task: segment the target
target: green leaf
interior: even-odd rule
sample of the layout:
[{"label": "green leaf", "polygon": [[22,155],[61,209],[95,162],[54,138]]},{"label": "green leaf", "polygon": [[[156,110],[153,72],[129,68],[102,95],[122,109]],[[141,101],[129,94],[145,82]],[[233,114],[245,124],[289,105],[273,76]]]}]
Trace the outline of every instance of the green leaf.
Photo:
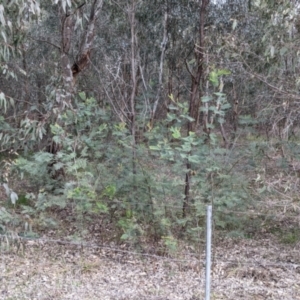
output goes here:
[{"label": "green leaf", "polygon": [[219,97],[226,97],[226,94],[221,92],[216,92],[213,94]]},{"label": "green leaf", "polygon": [[210,96],[205,96],[201,97],[201,99],[202,103],[206,103],[212,100],[213,98]]},{"label": "green leaf", "polygon": [[53,165],[54,170],[60,170],[64,168],[64,164],[60,162],[58,162]]},{"label": "green leaf", "polygon": [[238,23],[236,19],[234,19],[233,22],[232,26],[232,30],[235,30],[237,26],[237,22]]},{"label": "green leaf", "polygon": [[171,95],[170,93],[169,97],[171,101],[176,102],[172,93]]},{"label": "green leaf", "polygon": [[257,121],[250,115],[240,115],[238,120],[239,124],[248,124],[246,125],[255,124]]},{"label": "green leaf", "polygon": [[130,236],[128,234],[124,234],[121,236],[121,240],[127,240]]},{"label": "green leaf", "polygon": [[188,158],[187,157],[187,154],[183,153],[180,153],[180,157],[184,159]]},{"label": "green leaf", "polygon": [[176,115],[174,114],[172,114],[168,113],[167,116],[167,120],[170,122],[176,119]]},{"label": "green leaf", "polygon": [[114,184],[110,184],[112,185],[109,185],[105,188],[103,192],[103,196],[107,196],[110,200],[112,200],[116,193],[117,188],[116,187]]},{"label": "green leaf", "polygon": [[189,162],[194,163],[200,163],[199,156],[197,155],[190,155],[188,158]]},{"label": "green leaf", "polygon": [[195,119],[187,115],[180,115],[181,118],[184,118],[191,122],[195,121]]},{"label": "green leaf", "polygon": [[170,130],[172,133],[173,138],[178,139],[181,137],[181,134],[179,129],[175,127],[171,127]]},{"label": "green leaf", "polygon": [[271,58],[273,58],[275,54],[275,48],[272,44],[270,47],[270,54]]},{"label": "green leaf", "polygon": [[190,144],[183,144],[181,148],[181,150],[186,152],[190,152],[192,149]]},{"label": "green leaf", "polygon": [[5,32],[3,31],[1,31],[1,34],[6,44],[7,41],[7,38]]},{"label": "green leaf", "polygon": [[218,73],[216,71],[212,71],[211,73],[210,71],[209,78],[210,82],[214,85],[213,86],[217,87],[219,83],[218,78]]},{"label": "green leaf", "polygon": [[280,55],[282,56],[289,50],[285,47],[282,47],[280,50]]},{"label": "green leaf", "polygon": [[217,69],[212,71],[211,71],[209,75],[209,79],[210,81],[213,85],[213,86],[217,87],[219,84],[219,77],[223,75],[228,75],[232,73],[229,70],[225,69]]},{"label": "green leaf", "polygon": [[230,75],[231,73],[231,71],[226,69],[218,69],[217,72],[218,77],[219,76],[226,75]]},{"label": "green leaf", "polygon": [[86,100],[86,96],[85,92],[79,92],[79,95],[81,99],[85,101]]},{"label": "green leaf", "polygon": [[161,148],[160,146],[149,146],[149,149],[152,150],[158,151],[162,149]]},{"label": "green leaf", "polygon": [[171,110],[178,110],[178,107],[177,107],[172,104],[171,104],[167,107]]},{"label": "green leaf", "polygon": [[0,92],[0,107],[4,107],[4,111],[6,114],[7,108],[7,102],[5,96],[6,95],[2,92]]},{"label": "green leaf", "polygon": [[108,207],[104,204],[100,202],[96,202],[96,205],[99,211],[103,213],[107,213],[108,211]]},{"label": "green leaf", "polygon": [[18,195],[14,192],[12,191],[10,195],[11,202],[14,206],[15,205],[18,199]]},{"label": "green leaf", "polygon": [[231,104],[230,103],[226,103],[221,106],[222,110],[225,110],[230,108],[231,106]]},{"label": "green leaf", "polygon": [[0,21],[3,27],[4,25],[5,27],[6,23],[4,16],[4,8],[2,4],[0,6]]}]

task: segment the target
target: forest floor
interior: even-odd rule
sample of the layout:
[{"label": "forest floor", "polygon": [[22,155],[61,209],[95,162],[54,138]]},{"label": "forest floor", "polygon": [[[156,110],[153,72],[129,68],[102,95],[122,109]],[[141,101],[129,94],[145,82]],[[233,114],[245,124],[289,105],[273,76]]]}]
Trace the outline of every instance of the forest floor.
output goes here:
[{"label": "forest floor", "polygon": [[[0,267],[0,299],[33,299],[43,300],[64,299],[83,300],[104,299],[119,300],[124,299],[139,300],[174,300],[179,299],[193,300],[204,299],[205,275],[205,253],[201,250],[201,255],[196,255],[187,249],[171,257],[151,255],[142,255],[119,246],[99,246],[91,247],[62,243],[43,239],[26,241],[26,247],[17,253],[13,245],[9,251],[1,252]],[[225,238],[217,240],[213,249],[213,257],[211,293],[211,299],[274,299],[295,300],[300,299],[300,258],[299,243],[291,245],[282,244],[272,235],[259,239],[237,239]]]}]

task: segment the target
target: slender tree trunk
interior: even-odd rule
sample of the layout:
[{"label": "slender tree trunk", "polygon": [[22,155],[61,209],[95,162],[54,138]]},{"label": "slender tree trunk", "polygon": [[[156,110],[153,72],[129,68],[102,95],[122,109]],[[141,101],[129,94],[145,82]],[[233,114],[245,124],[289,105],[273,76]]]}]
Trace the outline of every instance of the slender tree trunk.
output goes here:
[{"label": "slender tree trunk", "polygon": [[[75,62],[72,66],[73,81],[75,85],[75,81],[78,74],[84,70],[88,65],[90,61],[90,57],[94,39],[95,33],[94,35],[95,29],[96,21],[101,11],[103,4],[103,0],[93,0],[91,8],[90,15],[86,28],[82,36],[80,49]],[[79,7],[81,7],[85,4],[83,4]]]},{"label": "slender tree trunk", "polygon": [[150,124],[151,128],[153,127],[155,115],[156,113],[159,101],[161,99],[161,95],[163,87],[163,72],[164,68],[165,54],[168,38],[167,24],[168,22],[168,13],[167,6],[165,9],[163,23],[163,29],[164,27],[163,34],[163,38],[161,44],[161,49],[160,62],[158,80],[158,87],[156,97],[151,114]]},{"label": "slender tree trunk", "polygon": [[60,57],[64,89],[59,97],[60,104],[61,110],[67,105],[68,107],[71,103],[71,99],[73,94],[73,76],[71,66],[72,65],[69,58],[69,52],[71,48],[72,38],[74,30],[75,22],[73,14],[69,11],[70,12],[64,12],[61,4],[60,8],[61,22],[62,33],[61,44],[61,52]]},{"label": "slender tree trunk", "polygon": [[239,111],[238,113],[239,102],[239,98],[238,100],[236,92],[236,88],[237,87],[233,86],[233,99],[234,103],[233,108],[233,113],[232,117],[233,129],[231,137],[231,147],[233,144],[237,134],[238,124],[238,117]]},{"label": "slender tree trunk", "polygon": [[[73,36],[75,28],[76,12],[84,6],[85,2],[77,7],[69,7],[64,9],[62,1],[59,1],[59,13],[61,21],[61,44],[59,48],[60,50],[60,59],[63,82],[63,87],[57,94],[56,100],[59,104],[59,113],[57,116],[57,123],[61,125],[62,121],[59,115],[64,109],[65,107],[72,106],[72,101],[75,91],[75,80],[77,75],[86,68],[90,61],[90,54],[94,39],[95,23],[103,5],[103,0],[92,0],[91,7],[90,16],[88,20],[86,28],[82,35],[81,39],[80,48],[74,64],[70,59],[70,52],[72,48]],[[61,150],[62,146],[61,144],[57,143],[52,140],[48,148],[49,152],[55,155]],[[57,178],[57,172],[51,168],[51,172],[54,173],[52,178]],[[54,161],[52,165],[55,164],[55,156],[53,160]],[[60,174],[62,170],[58,170]]]},{"label": "slender tree trunk", "polygon": [[[189,121],[187,125],[187,133],[188,135],[195,130],[199,121],[199,110],[201,102],[202,91],[201,85],[203,81],[204,75],[203,69],[204,51],[205,41],[204,28],[207,12],[207,8],[209,4],[209,0],[200,0],[199,3],[199,37],[198,45],[194,45],[194,51],[195,59],[197,63],[196,71],[194,72],[189,70],[188,65],[187,66],[188,70],[190,73],[192,82],[191,87],[190,99],[189,108],[189,116],[195,120],[193,121]],[[187,170],[185,178],[185,197],[183,205],[183,216],[185,219],[189,207],[190,193],[190,175],[191,165],[189,161],[187,161]]]},{"label": "slender tree trunk", "polygon": [[81,37],[80,48],[74,63],[69,58],[72,45],[72,39],[75,28],[75,15],[76,11],[82,8],[86,3],[82,4],[78,7],[71,8],[65,12],[60,4],[61,28],[62,35],[61,42],[61,65],[64,87],[64,93],[60,96],[62,109],[67,105],[71,105],[71,101],[75,90],[76,79],[77,75],[85,69],[89,65],[91,51],[94,40],[95,23],[103,5],[103,0],[93,0],[91,6],[90,14],[86,28]]},{"label": "slender tree trunk", "polygon": [[136,25],[136,20],[135,16],[136,10],[136,1],[132,0],[131,6],[128,10],[128,15],[130,23],[131,31],[131,74],[132,88],[130,98],[131,129],[132,141],[132,169],[134,177],[135,182],[136,168],[136,117],[135,100],[137,89],[137,48]]}]

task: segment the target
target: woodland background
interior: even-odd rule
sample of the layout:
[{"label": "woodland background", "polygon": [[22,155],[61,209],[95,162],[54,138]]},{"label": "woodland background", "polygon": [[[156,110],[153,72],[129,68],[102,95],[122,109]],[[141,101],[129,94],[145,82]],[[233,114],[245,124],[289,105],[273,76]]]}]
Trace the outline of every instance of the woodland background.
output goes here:
[{"label": "woodland background", "polygon": [[267,232],[277,235],[284,243],[296,243],[300,237],[299,224],[299,193],[300,149],[299,145],[300,29],[299,0],[227,0],[221,1],[197,0],[92,0],[88,1],[54,0],[2,0],[0,6],[0,166],[3,191],[1,196],[0,233],[37,237],[43,232],[53,232],[62,237],[81,239],[91,232],[99,234],[102,242],[112,241],[123,242],[137,249],[154,242],[158,245],[155,251],[164,253],[176,249],[181,241],[196,243],[204,239],[205,208],[208,203],[213,205],[215,230],[226,235],[251,238]]}]

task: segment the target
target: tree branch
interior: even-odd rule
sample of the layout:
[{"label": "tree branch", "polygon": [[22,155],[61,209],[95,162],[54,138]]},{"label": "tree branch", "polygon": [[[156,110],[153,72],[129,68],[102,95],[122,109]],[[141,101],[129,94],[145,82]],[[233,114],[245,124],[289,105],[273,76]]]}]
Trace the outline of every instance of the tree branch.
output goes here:
[{"label": "tree branch", "polygon": [[31,39],[38,42],[43,42],[48,44],[56,48],[60,51],[61,49],[62,48],[57,45],[53,43],[48,41],[49,40],[37,39],[32,37],[28,37]]}]

